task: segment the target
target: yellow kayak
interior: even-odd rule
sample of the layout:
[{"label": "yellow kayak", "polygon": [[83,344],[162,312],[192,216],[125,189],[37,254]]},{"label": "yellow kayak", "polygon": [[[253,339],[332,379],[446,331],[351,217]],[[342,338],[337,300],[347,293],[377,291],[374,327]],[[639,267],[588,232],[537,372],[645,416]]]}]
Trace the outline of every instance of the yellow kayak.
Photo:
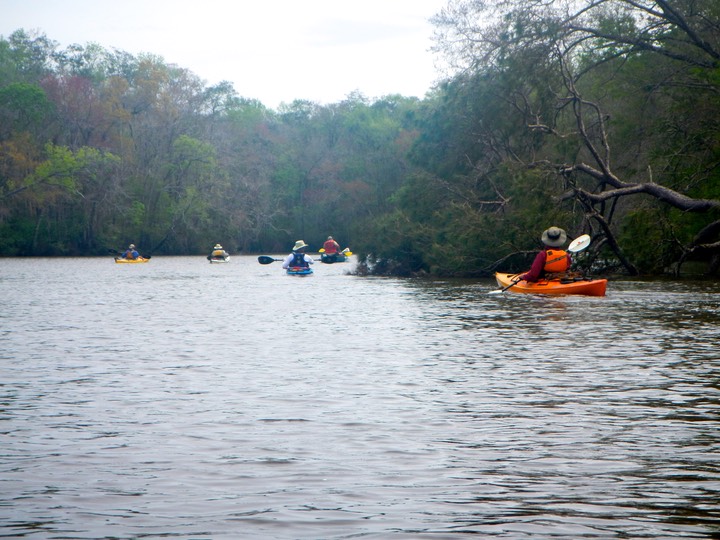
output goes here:
[{"label": "yellow kayak", "polygon": [[141,256],[136,259],[128,259],[120,257],[116,257],[115,259],[115,263],[130,264],[146,263],[150,260],[149,258],[145,258]]}]

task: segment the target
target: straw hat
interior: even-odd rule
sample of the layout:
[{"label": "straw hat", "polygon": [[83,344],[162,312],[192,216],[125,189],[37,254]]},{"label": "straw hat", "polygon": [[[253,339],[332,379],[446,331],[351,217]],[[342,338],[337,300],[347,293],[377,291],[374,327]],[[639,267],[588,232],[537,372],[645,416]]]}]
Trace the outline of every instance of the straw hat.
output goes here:
[{"label": "straw hat", "polygon": [[554,226],[549,228],[542,233],[541,240],[544,245],[551,247],[561,247],[566,242],[567,238],[566,232],[562,229]]},{"label": "straw hat", "polygon": [[297,240],[292,250],[295,251],[296,251],[309,246],[302,240]]}]

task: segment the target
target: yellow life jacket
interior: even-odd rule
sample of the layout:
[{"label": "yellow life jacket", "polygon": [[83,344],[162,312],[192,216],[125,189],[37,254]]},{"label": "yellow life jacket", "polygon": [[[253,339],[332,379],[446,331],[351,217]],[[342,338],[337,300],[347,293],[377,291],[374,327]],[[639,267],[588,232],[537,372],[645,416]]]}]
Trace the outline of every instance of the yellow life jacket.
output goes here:
[{"label": "yellow life jacket", "polygon": [[212,256],[215,257],[220,257],[224,256],[223,250],[215,250],[212,252]]},{"label": "yellow life jacket", "polygon": [[546,250],[546,261],[544,267],[544,271],[547,273],[552,273],[565,272],[569,267],[567,256],[567,252],[563,250]]}]

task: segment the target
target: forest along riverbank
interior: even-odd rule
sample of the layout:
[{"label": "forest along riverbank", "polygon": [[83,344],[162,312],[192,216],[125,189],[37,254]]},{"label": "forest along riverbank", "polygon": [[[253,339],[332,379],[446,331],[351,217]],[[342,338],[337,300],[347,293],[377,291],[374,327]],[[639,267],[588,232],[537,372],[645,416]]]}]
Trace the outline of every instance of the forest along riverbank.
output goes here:
[{"label": "forest along riverbank", "polygon": [[583,538],[712,538],[718,534],[719,361],[714,349],[720,338],[720,289],[712,282],[610,281],[605,298],[488,294],[498,286],[491,280],[412,280],[354,277],[341,265],[316,265],[313,277],[286,277],[279,264],[259,265],[256,257],[234,256],[229,264],[211,266],[204,257],[155,257],[144,265],[115,265],[111,259],[0,259],[0,291],[3,295],[1,381],[3,454],[0,458],[0,531],[11,536],[34,534],[72,538],[144,537],[281,538],[416,537],[448,538],[471,533],[485,537]]}]

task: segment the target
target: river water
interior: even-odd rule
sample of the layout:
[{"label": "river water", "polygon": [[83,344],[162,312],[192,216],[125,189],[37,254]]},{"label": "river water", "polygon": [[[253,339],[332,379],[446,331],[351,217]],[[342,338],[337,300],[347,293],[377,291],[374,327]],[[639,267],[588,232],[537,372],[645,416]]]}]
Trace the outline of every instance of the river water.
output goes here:
[{"label": "river water", "polygon": [[716,282],[610,281],[606,298],[488,294],[497,288],[490,280],[421,280],[359,277],[347,274],[352,263],[316,266],[313,277],[285,276],[278,262],[264,266],[255,257],[235,256],[228,265],[211,265],[202,257],[158,257],[143,265],[119,265],[106,258],[0,259],[0,523],[0,537],[50,539],[205,539],[228,538],[270,539],[643,538],[720,538],[720,285]]}]

